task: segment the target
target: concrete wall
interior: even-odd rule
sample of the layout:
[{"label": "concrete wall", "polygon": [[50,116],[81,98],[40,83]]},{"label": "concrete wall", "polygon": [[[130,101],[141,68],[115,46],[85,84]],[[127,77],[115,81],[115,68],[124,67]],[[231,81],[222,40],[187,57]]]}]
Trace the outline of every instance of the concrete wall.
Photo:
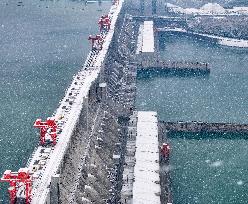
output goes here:
[{"label": "concrete wall", "polygon": [[133,15],[143,15],[147,16],[156,15],[164,15],[165,11],[165,6],[164,8],[165,0],[125,0],[127,1],[129,5],[129,9],[128,12]]},{"label": "concrete wall", "polygon": [[189,132],[231,132],[248,133],[248,124],[244,124],[226,123],[217,123],[197,122],[167,122],[161,121],[161,127],[166,130],[170,131]]},{"label": "concrete wall", "polygon": [[127,15],[124,19],[123,24],[119,26],[121,35],[117,35],[114,41],[112,41],[110,52],[107,58],[108,63],[105,68],[105,74],[106,78],[105,80],[108,85],[107,92],[110,106],[116,110],[119,116],[124,116],[128,117],[132,113],[134,105],[135,94],[136,88],[136,63],[134,57],[136,40],[137,36],[137,30],[131,17]]},{"label": "concrete wall", "polygon": [[105,60],[105,64],[102,68],[101,76],[96,79],[90,90],[81,112],[80,118],[75,128],[67,153],[65,154],[64,161],[56,178],[52,184],[55,193],[51,193],[51,203],[99,203],[104,203],[108,200],[115,203],[119,198],[120,186],[117,181],[121,178],[121,171],[125,136],[127,132],[125,122],[133,110],[135,94],[136,66],[130,62],[134,51],[134,46],[130,40],[135,35],[131,17],[124,17],[124,12],[121,12],[117,22],[117,26],[111,46]]}]

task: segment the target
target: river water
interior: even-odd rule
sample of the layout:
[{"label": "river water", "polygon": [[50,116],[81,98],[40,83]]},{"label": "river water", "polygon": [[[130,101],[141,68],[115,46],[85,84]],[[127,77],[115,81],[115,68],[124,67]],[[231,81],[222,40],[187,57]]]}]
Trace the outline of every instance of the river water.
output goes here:
[{"label": "river water", "polygon": [[[78,1],[62,0],[54,1],[22,0],[22,4],[16,0],[0,0],[0,106],[0,173],[7,169],[16,170],[24,166],[38,141],[37,131],[32,126],[34,121],[39,117],[43,119],[50,116],[56,108],[66,89],[70,83],[74,74],[78,72],[90,49],[87,39],[88,35],[97,33],[97,21],[100,15],[107,12],[110,7],[110,2],[94,2],[86,4],[85,1]],[[247,62],[247,51],[222,47],[182,36],[165,36],[161,40],[161,50],[165,58],[195,59],[209,62],[212,67],[210,77],[206,78],[157,77],[138,81],[138,90],[137,105],[138,109],[158,111],[160,119],[169,121],[184,120],[223,121],[243,122],[247,123]],[[171,167],[173,190],[175,203],[244,203],[247,198],[247,173],[248,165],[246,165],[247,151],[247,141],[239,138],[235,139],[227,139],[221,136],[212,138],[207,135],[202,139],[188,139],[193,135],[181,135],[177,133],[169,136],[172,147]],[[7,203],[6,198],[7,194],[0,183],[0,203]],[[171,0],[172,3],[199,3],[199,6],[209,1],[197,1]],[[200,138],[197,134],[192,136]],[[227,2],[223,0],[219,2]]]},{"label": "river water", "polygon": [[[161,55],[164,59],[170,60],[208,62],[211,68],[210,76],[194,76],[190,77],[180,76],[157,76],[140,78],[137,83],[137,100],[136,105],[138,110],[146,110],[157,111],[160,120],[169,121],[195,121],[248,123],[248,53],[248,49],[241,49],[222,47],[215,43],[198,39],[194,37],[179,34],[165,33],[160,39],[159,44]],[[217,134],[169,133],[169,141],[172,147],[170,166],[173,199],[175,204],[197,203],[201,204],[218,203],[224,204],[229,203],[237,204],[247,203],[248,197],[247,189],[248,185],[248,164],[247,160],[248,152],[248,140],[242,138],[248,135],[230,134]],[[166,171],[169,167],[164,167]]]},{"label": "river water", "polygon": [[[0,0],[0,97],[0,175],[7,169],[16,170],[25,165],[35,146],[38,142],[38,131],[33,128],[33,122],[38,118],[46,119],[54,112],[63,96],[73,77],[79,70],[90,50],[90,45],[87,39],[89,34],[97,34],[98,30],[97,22],[100,16],[108,12],[111,5],[110,1],[100,3],[96,1],[86,4],[85,1],[75,1],[65,0],[55,1],[23,0],[21,4],[16,0]],[[2,184],[0,184],[0,203],[7,203],[6,198],[7,193],[4,189]]]}]

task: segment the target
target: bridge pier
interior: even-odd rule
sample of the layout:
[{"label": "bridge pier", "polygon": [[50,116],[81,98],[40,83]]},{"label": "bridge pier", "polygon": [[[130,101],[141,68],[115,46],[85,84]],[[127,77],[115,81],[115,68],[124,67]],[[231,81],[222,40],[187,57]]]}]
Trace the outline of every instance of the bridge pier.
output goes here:
[{"label": "bridge pier", "polygon": [[60,175],[58,174],[54,174],[56,175],[53,175],[51,179],[50,190],[50,203],[53,204],[58,204],[60,199],[59,196],[60,195],[59,190]]},{"label": "bridge pier", "polygon": [[104,104],[105,103],[107,98],[107,83],[100,83],[99,86],[101,98],[101,100]]}]

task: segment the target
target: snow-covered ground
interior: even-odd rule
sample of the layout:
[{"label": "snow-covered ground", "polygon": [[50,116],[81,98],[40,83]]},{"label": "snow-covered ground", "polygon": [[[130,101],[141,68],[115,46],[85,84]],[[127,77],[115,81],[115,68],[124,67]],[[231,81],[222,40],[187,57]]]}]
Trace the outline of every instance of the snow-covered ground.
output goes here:
[{"label": "snow-covered ground", "polygon": [[248,48],[248,40],[238,39],[223,37],[213,35],[197,33],[196,32],[192,32],[192,34],[194,34],[200,36],[208,37],[214,39],[216,39],[220,45],[228,46],[232,47],[247,48]]},{"label": "snow-covered ground", "polygon": [[216,39],[219,44],[221,45],[233,47],[246,48],[248,48],[248,40],[238,39],[231,38],[225,37],[221,37],[219,36],[206,34],[194,32],[190,32],[184,29],[180,28],[160,28],[156,30],[161,31],[167,32],[171,31],[176,32],[187,33],[199,36],[207,37],[209,38]]},{"label": "snow-covered ground", "polygon": [[153,53],[155,48],[154,45],[154,36],[153,25],[153,21],[144,21],[143,31],[142,42],[142,53]]},{"label": "snow-covered ground", "polygon": [[236,47],[244,48],[248,48],[248,40],[241,40],[229,38],[220,38],[219,40],[219,44],[227,46]]},{"label": "snow-covered ground", "polygon": [[183,8],[174,4],[166,3],[165,6],[168,10],[168,11],[177,13],[193,15],[234,15],[248,15],[248,7],[234,7],[230,9],[226,9],[224,8],[220,5],[216,3],[208,3],[198,9],[196,8]]}]

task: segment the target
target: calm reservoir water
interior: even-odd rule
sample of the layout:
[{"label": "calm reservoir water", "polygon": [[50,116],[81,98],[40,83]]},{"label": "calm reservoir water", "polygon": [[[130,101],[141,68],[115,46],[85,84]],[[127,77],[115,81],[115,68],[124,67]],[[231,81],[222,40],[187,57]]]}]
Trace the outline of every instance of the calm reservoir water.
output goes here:
[{"label": "calm reservoir water", "polygon": [[[239,137],[239,135],[231,134],[227,134],[223,135],[219,134],[194,134],[190,133],[186,134],[174,133],[169,135],[169,141],[172,147],[171,164],[171,175],[173,200],[175,204],[197,203],[198,204],[243,204],[247,203],[248,197],[247,189],[248,187],[248,181],[247,177],[248,173],[248,166],[247,162],[248,152],[248,141]],[[192,137],[199,138],[197,139],[192,139]],[[226,139],[229,137],[234,139]],[[202,137],[204,139],[198,139]]]},{"label": "calm reservoir water", "polygon": [[[38,142],[38,131],[33,128],[33,122],[38,118],[46,119],[54,112],[63,96],[73,77],[79,70],[87,55],[89,53],[90,45],[87,39],[89,34],[97,34],[98,30],[97,22],[100,16],[108,12],[111,5],[110,1],[100,3],[97,1],[86,4],[85,1],[72,1],[68,0],[52,1],[24,0],[20,3],[16,0],[0,0],[0,97],[0,175],[7,169],[16,170],[25,165],[35,146]],[[7,203],[6,198],[7,193],[3,187],[4,185],[0,183],[0,203]]]},{"label": "calm reservoir water", "polygon": [[[148,110],[157,111],[160,119],[166,121],[193,121],[226,122],[248,123],[248,50],[223,47],[211,42],[201,40],[184,35],[167,33],[162,36],[160,40],[160,49],[162,57],[169,60],[209,62],[211,69],[211,73],[208,77],[157,76],[141,78],[137,81],[138,86],[137,101],[136,105],[138,110]],[[243,139],[243,135],[235,134],[216,134],[170,133],[169,138],[172,148],[170,164],[172,183],[173,198],[175,204],[199,203],[200,204],[219,203],[224,204],[231,203],[236,204],[247,203],[248,197],[248,162],[247,158],[248,152],[248,140]]]}]

